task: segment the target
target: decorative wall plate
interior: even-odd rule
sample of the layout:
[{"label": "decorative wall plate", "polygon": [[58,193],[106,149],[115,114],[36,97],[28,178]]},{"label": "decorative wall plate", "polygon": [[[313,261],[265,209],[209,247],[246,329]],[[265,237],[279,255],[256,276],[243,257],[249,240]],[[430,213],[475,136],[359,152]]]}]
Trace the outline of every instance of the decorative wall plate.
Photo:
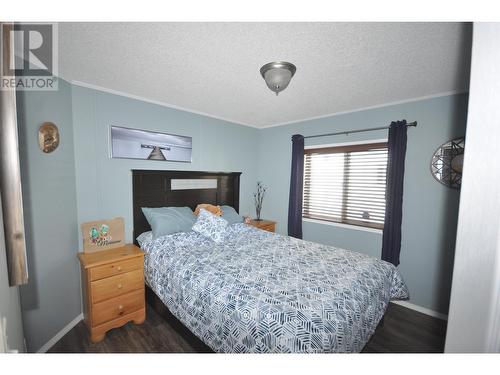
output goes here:
[{"label": "decorative wall plate", "polygon": [[54,151],[58,147],[60,139],[59,134],[58,128],[54,123],[50,122],[45,122],[40,126],[39,131],[39,146],[41,150],[45,153],[50,153]]},{"label": "decorative wall plate", "polygon": [[441,183],[446,186],[459,189],[461,185],[463,162],[463,158],[465,143],[465,137],[461,137],[449,141],[440,146],[433,155],[431,162],[431,171],[434,177]]}]

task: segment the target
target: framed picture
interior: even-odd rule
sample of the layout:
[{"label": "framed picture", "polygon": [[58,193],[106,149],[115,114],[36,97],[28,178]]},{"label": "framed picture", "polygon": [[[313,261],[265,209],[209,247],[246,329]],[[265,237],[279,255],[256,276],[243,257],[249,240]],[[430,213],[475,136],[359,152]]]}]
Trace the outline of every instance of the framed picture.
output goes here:
[{"label": "framed picture", "polygon": [[192,159],[192,137],[182,136],[136,129],[115,126],[111,126],[111,158],[123,158],[149,160],[185,162],[191,163]]},{"label": "framed picture", "polygon": [[83,242],[83,252],[90,252],[101,251],[113,248],[120,247],[125,245],[124,238],[124,219],[120,217],[108,220],[100,220],[82,223],[81,227]]}]

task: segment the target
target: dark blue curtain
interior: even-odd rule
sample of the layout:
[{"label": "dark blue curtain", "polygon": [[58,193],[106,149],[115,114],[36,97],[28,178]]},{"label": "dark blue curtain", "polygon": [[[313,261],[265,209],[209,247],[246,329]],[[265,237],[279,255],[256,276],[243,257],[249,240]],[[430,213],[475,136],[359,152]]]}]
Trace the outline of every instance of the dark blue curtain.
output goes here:
[{"label": "dark blue curtain", "polygon": [[388,144],[388,159],[386,181],[386,206],[382,245],[382,259],[391,263],[396,266],[400,263],[401,235],[403,192],[406,146],[407,144],[407,123],[404,121],[392,122],[389,129]]},{"label": "dark blue curtain", "polygon": [[303,183],[304,157],[304,136],[297,134],[292,136],[292,153],[291,174],[288,217],[288,235],[297,238],[302,239],[302,227]]}]

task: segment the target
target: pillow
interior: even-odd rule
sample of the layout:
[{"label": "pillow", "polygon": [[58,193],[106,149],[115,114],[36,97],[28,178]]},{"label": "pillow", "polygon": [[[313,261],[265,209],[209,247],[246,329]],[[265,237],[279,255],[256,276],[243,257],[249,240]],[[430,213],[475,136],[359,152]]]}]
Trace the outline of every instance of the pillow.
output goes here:
[{"label": "pillow", "polygon": [[192,228],[192,230],[202,235],[211,239],[215,242],[219,244],[223,242],[225,237],[228,224],[226,220],[217,216],[202,208],[200,208],[198,218],[196,222]]},{"label": "pillow", "polygon": [[196,220],[196,219],[189,207],[162,207],[160,208],[142,208],[143,212],[151,227],[153,235],[153,239],[156,239],[162,236],[182,232],[189,232]]},{"label": "pillow", "polygon": [[137,237],[137,241],[141,248],[151,241],[152,241],[152,231],[146,231],[148,232],[144,232]]},{"label": "pillow", "polygon": [[243,217],[238,214],[233,207],[225,205],[221,207],[222,211],[222,218],[228,221],[229,223],[230,224],[241,223],[244,221]]},{"label": "pillow", "polygon": [[198,204],[195,210],[194,215],[198,216],[199,214],[200,209],[202,208],[208,211],[217,216],[221,216],[222,214],[222,212],[220,206],[216,206],[209,204]]},{"label": "pillow", "polygon": [[147,207],[141,207],[144,215],[149,223],[153,214],[170,214],[173,212],[177,213],[187,220],[192,221],[193,225],[196,220],[193,211],[188,207],[153,207],[155,208]]}]

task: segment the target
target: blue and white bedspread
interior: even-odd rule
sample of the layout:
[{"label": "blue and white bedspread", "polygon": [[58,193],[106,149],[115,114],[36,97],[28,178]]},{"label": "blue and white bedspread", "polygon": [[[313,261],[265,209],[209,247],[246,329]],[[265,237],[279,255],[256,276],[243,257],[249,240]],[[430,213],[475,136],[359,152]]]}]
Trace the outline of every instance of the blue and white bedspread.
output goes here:
[{"label": "blue and white bedspread", "polygon": [[142,247],[145,251],[145,273],[147,283],[174,315],[197,336],[216,352],[285,352],[304,353],[359,352],[373,334],[391,299],[408,299],[407,288],[398,271],[392,264],[359,253],[305,241],[256,229],[242,223],[230,225],[226,242],[220,245],[194,232],[179,233],[162,237],[152,242],[150,234],[142,235]]}]

